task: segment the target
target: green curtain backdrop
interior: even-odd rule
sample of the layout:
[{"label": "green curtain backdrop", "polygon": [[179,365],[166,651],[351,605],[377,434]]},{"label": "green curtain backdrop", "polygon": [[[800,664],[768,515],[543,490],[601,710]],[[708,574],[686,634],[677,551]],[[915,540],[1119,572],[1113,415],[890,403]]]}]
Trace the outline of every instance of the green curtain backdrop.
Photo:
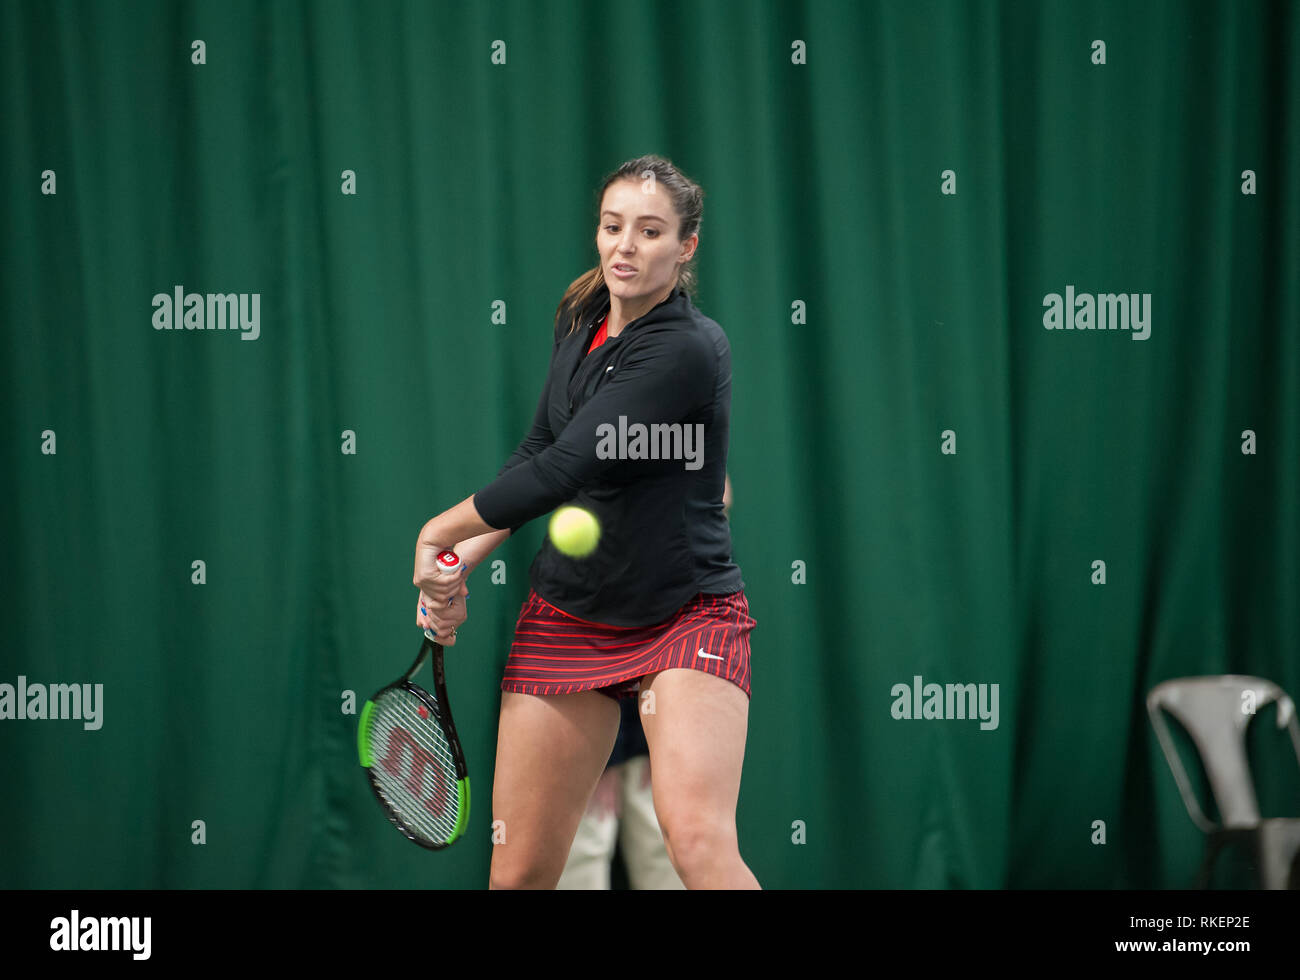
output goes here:
[{"label": "green curtain backdrop", "polygon": [[[530,524],[471,579],[470,618],[449,658],[448,679],[475,791],[467,838],[439,855],[410,846],[384,820],[358,766],[348,692],[361,702],[408,664],[419,643],[410,567],[419,526],[488,482],[528,427],[548,359],[554,307],[567,283],[594,264],[594,194],[605,173],[643,153],[665,154],[706,189],[696,304],[727,330],[733,354],[733,542],[755,618],[750,726],[738,817],[742,853],[765,887],[1185,888],[1203,851],[1145,717],[1144,693],[1170,676],[1256,673],[1300,696],[1300,17],[1296,2],[582,2],[531,3],[6,3],[0,6],[4,539],[2,683],[103,685],[98,729],[76,720],[0,719],[0,886],[28,888],[482,887],[487,883],[498,684],[543,521]],[[258,332],[155,329],[154,296],[177,291],[259,297]],[[1045,300],[1068,292],[1149,296],[1149,332],[1044,328]],[[998,721],[895,718],[895,686],[919,683],[997,685]],[[1265,815],[1300,815],[1300,779],[1265,711],[1251,733]]]}]

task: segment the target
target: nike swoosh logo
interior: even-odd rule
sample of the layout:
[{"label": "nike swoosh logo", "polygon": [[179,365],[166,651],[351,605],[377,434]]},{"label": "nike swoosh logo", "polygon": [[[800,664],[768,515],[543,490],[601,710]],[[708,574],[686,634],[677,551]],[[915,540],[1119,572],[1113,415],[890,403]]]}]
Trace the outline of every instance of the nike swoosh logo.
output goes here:
[{"label": "nike swoosh logo", "polygon": [[611,365],[606,368],[606,373],[608,373],[614,369],[612,365]]},{"label": "nike swoosh logo", "polygon": [[710,659],[721,660],[725,659],[724,657],[717,655],[706,653],[702,647],[695,656]]}]

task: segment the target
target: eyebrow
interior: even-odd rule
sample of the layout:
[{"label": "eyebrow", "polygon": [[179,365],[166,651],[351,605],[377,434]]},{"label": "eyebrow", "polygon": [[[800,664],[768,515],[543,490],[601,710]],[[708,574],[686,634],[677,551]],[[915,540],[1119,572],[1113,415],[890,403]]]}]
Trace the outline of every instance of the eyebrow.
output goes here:
[{"label": "eyebrow", "polygon": [[[657,215],[649,214],[640,215],[638,220],[651,220],[666,224],[665,220]],[[606,215],[610,215],[617,218],[622,218],[621,214],[611,210],[607,209],[601,212],[602,217]]]}]

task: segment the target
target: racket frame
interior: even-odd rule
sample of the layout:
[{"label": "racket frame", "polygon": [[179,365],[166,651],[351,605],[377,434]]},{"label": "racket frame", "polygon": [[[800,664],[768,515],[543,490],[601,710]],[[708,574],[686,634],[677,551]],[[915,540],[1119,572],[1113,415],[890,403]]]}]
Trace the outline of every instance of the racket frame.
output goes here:
[{"label": "racket frame", "polygon": [[[443,646],[428,636],[427,631],[419,652],[410,668],[401,678],[378,691],[363,707],[358,726],[358,754],[373,792],[391,823],[409,840],[429,850],[441,850],[458,840],[467,830],[471,801],[470,782],[462,748],[453,721],[446,690]],[[428,708],[447,739],[457,778],[457,823],[449,839],[444,842],[430,842],[414,834],[382,794],[373,771],[373,757],[368,735],[370,718],[376,701],[384,694],[394,690],[402,690],[410,693]],[[430,651],[433,655],[434,696],[412,682]]]}]

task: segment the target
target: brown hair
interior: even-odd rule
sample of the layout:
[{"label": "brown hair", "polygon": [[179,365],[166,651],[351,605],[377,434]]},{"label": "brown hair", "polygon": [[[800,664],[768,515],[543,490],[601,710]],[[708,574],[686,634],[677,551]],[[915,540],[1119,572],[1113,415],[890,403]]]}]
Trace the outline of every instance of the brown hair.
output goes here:
[{"label": "brown hair", "polygon": [[[680,220],[678,239],[682,241],[697,233],[701,224],[703,191],[701,187],[689,179],[667,159],[656,155],[647,155],[628,161],[607,177],[596,195],[597,212],[610,184],[622,179],[643,180],[652,176],[658,185],[667,188],[671,196],[674,209]],[[572,333],[589,314],[601,287],[605,284],[602,265],[598,264],[579,277],[568,287],[557,308],[556,315],[557,331],[563,330],[565,335]],[[680,269],[678,285],[693,295],[696,285],[695,256]]]}]

